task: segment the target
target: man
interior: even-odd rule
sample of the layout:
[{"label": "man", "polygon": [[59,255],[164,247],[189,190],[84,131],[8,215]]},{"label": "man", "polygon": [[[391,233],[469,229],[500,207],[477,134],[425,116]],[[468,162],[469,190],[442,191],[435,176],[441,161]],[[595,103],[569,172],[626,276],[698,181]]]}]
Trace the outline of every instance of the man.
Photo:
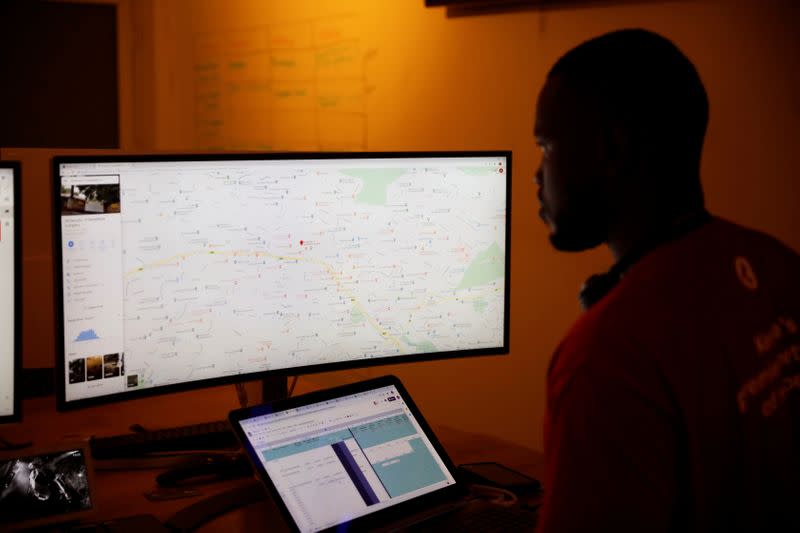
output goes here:
[{"label": "man", "polygon": [[694,66],[669,40],[644,30],[621,30],[587,41],[564,55],[552,69],[538,99],[535,134],[543,158],[536,176],[542,217],[549,227],[551,244],[559,250],[580,251],[607,244],[617,261],[608,273],[591,277],[580,293],[586,310],[561,343],[550,363],[545,427],[546,491],[539,527],[541,532],[584,531],[800,531],[800,257],[775,239],[709,215],[705,209],[698,171],[708,115],[707,96]]}]

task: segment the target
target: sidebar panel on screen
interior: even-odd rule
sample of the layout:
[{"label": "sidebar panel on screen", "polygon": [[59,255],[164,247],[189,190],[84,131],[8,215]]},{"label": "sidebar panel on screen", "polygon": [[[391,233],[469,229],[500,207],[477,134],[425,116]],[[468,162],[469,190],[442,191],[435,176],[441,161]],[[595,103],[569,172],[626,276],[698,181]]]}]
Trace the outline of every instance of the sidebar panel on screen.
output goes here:
[{"label": "sidebar panel on screen", "polygon": [[67,400],[78,399],[101,394],[111,394],[124,391],[125,382],[123,343],[121,218],[119,176],[115,174],[98,174],[64,175],[61,180],[61,214],[64,318],[65,378],[71,386],[67,388]]}]

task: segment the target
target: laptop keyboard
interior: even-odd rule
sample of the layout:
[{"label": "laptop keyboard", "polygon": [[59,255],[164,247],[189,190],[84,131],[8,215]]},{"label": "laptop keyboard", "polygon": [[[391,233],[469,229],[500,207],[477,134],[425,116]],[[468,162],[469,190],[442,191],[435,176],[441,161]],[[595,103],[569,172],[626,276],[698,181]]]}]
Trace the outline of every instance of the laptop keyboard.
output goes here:
[{"label": "laptop keyboard", "polygon": [[406,531],[423,532],[459,531],[481,533],[508,532],[529,532],[534,530],[536,524],[537,512],[517,507],[504,507],[493,505],[485,505],[475,509],[467,508],[460,511],[429,519],[415,525]]}]

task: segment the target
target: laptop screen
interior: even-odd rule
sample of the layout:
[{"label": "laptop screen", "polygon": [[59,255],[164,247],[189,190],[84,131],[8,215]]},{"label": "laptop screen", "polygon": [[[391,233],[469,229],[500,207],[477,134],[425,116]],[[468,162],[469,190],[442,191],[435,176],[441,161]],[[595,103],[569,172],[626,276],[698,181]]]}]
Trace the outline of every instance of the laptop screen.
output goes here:
[{"label": "laptop screen", "polygon": [[319,531],[453,485],[456,481],[396,386],[390,385],[240,420],[241,431],[249,441],[250,452],[260,462],[292,517],[301,531]]}]

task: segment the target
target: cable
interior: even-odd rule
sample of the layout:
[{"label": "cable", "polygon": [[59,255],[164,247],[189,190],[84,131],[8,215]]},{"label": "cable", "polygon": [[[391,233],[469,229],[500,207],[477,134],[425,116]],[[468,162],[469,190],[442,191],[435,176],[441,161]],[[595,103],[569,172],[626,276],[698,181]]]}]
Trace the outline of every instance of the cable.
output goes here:
[{"label": "cable", "polygon": [[492,504],[504,507],[510,507],[516,505],[518,501],[517,496],[512,492],[508,490],[487,485],[477,484],[469,484],[468,486],[471,492]]},{"label": "cable", "polygon": [[290,385],[287,393],[287,397],[291,397],[295,388],[296,385],[299,378],[296,374],[293,378],[291,385]]},{"label": "cable", "polygon": [[31,441],[21,442],[14,443],[0,436],[0,450],[17,450],[26,448],[31,447],[33,443]]},{"label": "cable", "polygon": [[241,408],[246,408],[249,402],[248,395],[244,383],[236,383],[235,386],[237,395],[239,402]]}]

